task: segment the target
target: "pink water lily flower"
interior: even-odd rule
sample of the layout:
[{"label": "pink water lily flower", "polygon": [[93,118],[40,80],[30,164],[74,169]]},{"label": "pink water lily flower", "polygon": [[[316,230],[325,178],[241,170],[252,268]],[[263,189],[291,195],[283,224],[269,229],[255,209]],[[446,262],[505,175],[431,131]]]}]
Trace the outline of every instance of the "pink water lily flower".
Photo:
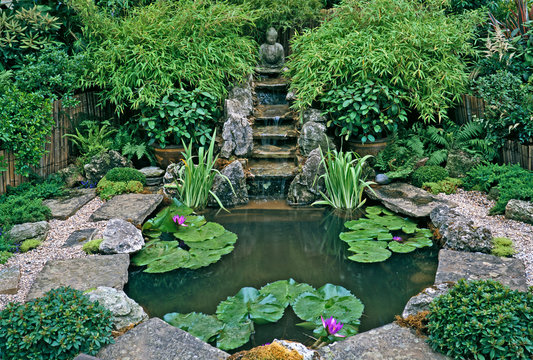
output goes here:
[{"label": "pink water lily flower", "polygon": [[326,320],[321,316],[322,323],[328,334],[337,337],[346,337],[343,335],[337,333],[343,328],[343,324],[339,322],[338,322],[332,317]]},{"label": "pink water lily flower", "polygon": [[187,227],[188,225],[185,224],[186,217],[177,215],[172,218],[175,223],[179,226]]},{"label": "pink water lily flower", "polygon": [[403,241],[402,237],[396,236],[391,239],[394,241],[401,242]]}]

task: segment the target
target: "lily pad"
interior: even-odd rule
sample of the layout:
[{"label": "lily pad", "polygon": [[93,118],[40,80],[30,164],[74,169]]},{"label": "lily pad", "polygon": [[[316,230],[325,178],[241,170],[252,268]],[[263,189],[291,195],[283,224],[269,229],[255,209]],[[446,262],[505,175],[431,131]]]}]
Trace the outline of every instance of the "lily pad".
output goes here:
[{"label": "lily pad", "polygon": [[371,240],[375,237],[362,234],[360,232],[356,231],[351,231],[353,232],[344,232],[339,235],[340,239],[346,242],[358,241],[365,240]]},{"label": "lily pad", "polygon": [[408,253],[413,251],[417,248],[406,243],[402,243],[394,241],[391,241],[388,246],[388,247],[392,252],[399,253]]},{"label": "lily pad", "polygon": [[154,217],[150,219],[144,223],[142,228],[143,232],[150,230],[153,231],[169,232],[171,233],[176,231],[176,225],[172,219],[176,215],[183,216],[187,216],[192,214],[193,210],[185,206],[177,201],[176,200],[173,204],[163,209]]},{"label": "lily pad", "polygon": [[368,263],[381,262],[386,260],[393,254],[389,250],[378,247],[373,248],[369,248],[364,250],[360,250],[353,255],[348,257],[350,260],[363,263]]},{"label": "lily pad", "polygon": [[186,241],[185,243],[192,249],[203,249],[207,250],[218,249],[226,247],[226,246],[235,244],[237,239],[237,235],[231,232],[226,230],[223,234],[207,241],[197,242],[192,242]]},{"label": "lily pad", "polygon": [[259,291],[261,295],[266,295],[270,294],[275,296],[278,299],[279,303],[286,307],[293,304],[297,297],[302,293],[308,291],[314,291],[315,289],[308,284],[302,283],[298,283],[292,279],[286,280],[282,280],[271,283],[266,285],[262,287]]},{"label": "lily pad", "polygon": [[404,243],[407,244],[416,248],[429,247],[431,247],[433,244],[432,240],[429,238],[421,236],[417,236],[413,238],[411,238]]},{"label": "lily pad", "polygon": [[200,313],[193,312],[188,314],[170,313],[164,315],[164,320],[171,325],[188,332],[194,336],[205,342],[209,342],[217,335],[221,332],[224,327],[224,323],[217,319],[217,317],[213,315],[207,315]]},{"label": "lily pad", "polygon": [[226,324],[220,333],[217,339],[216,345],[219,349],[226,350],[231,350],[242,346],[249,341],[250,337],[254,330],[253,322],[249,320],[246,320],[241,322],[237,323]]},{"label": "lily pad", "polygon": [[180,242],[174,241],[156,241],[148,244],[143,248],[136,254],[131,258],[131,264],[138,266],[142,266],[147,265],[177,248],[178,248]]},{"label": "lily pad", "polygon": [[144,270],[144,272],[151,273],[162,273],[174,270],[184,266],[189,260],[190,256],[188,252],[180,248],[176,248],[171,251],[164,256],[157,259],[149,263],[147,269]]},{"label": "lily pad", "polygon": [[209,222],[204,225],[200,227],[184,227],[180,228],[178,232],[174,232],[175,237],[182,240],[186,242],[199,242],[204,241],[208,239],[212,239],[223,234],[225,230],[223,226],[217,223]]},{"label": "lily pad", "polygon": [[350,246],[349,250],[353,252],[358,252],[367,251],[371,250],[375,248],[379,248],[386,249],[388,245],[388,241],[381,241],[369,240],[371,241],[365,240],[367,241],[359,241],[351,243],[350,242]]}]

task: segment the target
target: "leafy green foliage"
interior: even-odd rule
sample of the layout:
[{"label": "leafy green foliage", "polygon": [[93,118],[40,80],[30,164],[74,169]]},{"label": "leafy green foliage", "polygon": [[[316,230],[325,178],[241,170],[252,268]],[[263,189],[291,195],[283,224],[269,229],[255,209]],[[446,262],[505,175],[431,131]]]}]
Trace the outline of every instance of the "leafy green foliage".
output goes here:
[{"label": "leafy green foliage", "polygon": [[228,85],[236,81],[241,81],[246,75],[251,73],[256,61],[256,43],[242,34],[251,26],[256,17],[248,8],[210,0],[158,1],[146,6],[136,8],[125,17],[116,18],[100,12],[92,1],[80,0],[71,0],[70,3],[78,13],[85,28],[84,33],[88,42],[86,51],[90,65],[86,70],[83,84],[86,88],[96,86],[102,89],[103,99],[117,105],[117,111],[122,112],[127,106],[136,109],[156,106],[161,97],[172,89],[199,90],[209,93],[219,100],[226,95]]},{"label": "leafy green foliage", "polygon": [[336,11],[317,28],[295,36],[292,42],[293,53],[287,65],[292,82],[290,88],[296,95],[295,109],[304,109],[333,88],[351,83],[377,79],[389,88],[397,89],[401,100],[417,111],[426,122],[446,118],[447,109],[465,92],[468,81],[467,66],[463,56],[475,54],[471,42],[477,25],[484,21],[482,12],[474,11],[459,15],[446,15],[443,10],[443,2],[434,0],[421,2],[416,0],[345,0]]},{"label": "leafy green foliage", "polygon": [[447,177],[444,179],[437,182],[424,182],[422,188],[425,190],[435,195],[442,193],[449,194],[453,194],[457,191],[458,187],[462,186],[463,183],[461,179]]},{"label": "leafy green foliage", "polygon": [[23,254],[24,253],[36,248],[41,245],[42,242],[40,240],[36,239],[27,239],[22,242],[20,246],[20,250]]},{"label": "leafy green foliage", "polygon": [[322,159],[321,162],[325,168],[325,172],[320,178],[324,178],[326,193],[320,192],[323,200],[315,201],[313,205],[321,204],[330,206],[336,209],[354,210],[363,205],[367,201],[362,199],[365,188],[369,188],[373,182],[365,181],[363,170],[365,163],[370,157],[369,155],[361,158],[356,154],[350,151],[345,152],[334,150],[329,151],[324,155],[320,147],[320,151]]},{"label": "leafy green foliage", "polygon": [[343,232],[338,237],[349,245],[349,251],[355,253],[347,258],[353,261],[365,263],[381,262],[386,260],[393,254],[390,252],[401,253],[405,253],[414,251],[419,248],[432,246],[431,238],[433,235],[429,229],[419,229],[416,223],[406,218],[403,218],[380,206],[370,206],[365,209],[366,216],[357,220],[348,221],[343,225],[353,231]]},{"label": "leafy green foliage", "polygon": [[[192,215],[192,209],[185,206],[174,198],[174,203],[160,211],[155,217],[147,221],[143,226],[143,234],[150,239],[145,246],[131,260],[132,264],[139,266],[148,266],[144,271],[148,273],[162,273],[181,268],[196,269],[207,266],[220,260],[222,256],[232,252],[237,239],[237,235],[224,229],[220,224],[206,221],[204,217]],[[179,241],[168,241],[160,240],[162,233],[172,233]],[[173,216],[185,216],[185,226],[179,226],[173,220]]]},{"label": "leafy green foliage", "polygon": [[[298,283],[292,279],[277,281],[266,285],[258,290],[252,287],[242,288],[235,296],[229,297],[217,306],[216,316],[192,312],[188,314],[172,313],[164,315],[164,320],[171,324],[184,330],[205,341],[216,342],[217,347],[224,350],[229,350],[237,348],[247,343],[254,330],[254,323],[259,325],[279,321],[283,316],[286,307],[291,305],[297,316],[306,322],[297,325],[314,330],[315,334],[322,337],[328,337],[319,316],[328,317],[332,316],[345,325],[339,333],[346,336],[356,335],[359,320],[362,315],[364,307],[360,300],[343,287],[327,284],[317,290],[308,284]],[[333,342],[339,338],[327,338]]]},{"label": "leafy green foliage", "polygon": [[10,196],[0,203],[0,226],[5,230],[13,225],[18,224],[48,220],[51,216],[50,209],[42,204],[42,199],[36,198],[32,198],[25,196]]},{"label": "leafy green foliage", "polygon": [[104,200],[110,200],[113,196],[126,193],[140,193],[144,190],[143,184],[139,181],[132,180],[130,181],[110,181],[105,177],[98,182],[96,189],[96,193]]},{"label": "leafy green foliage", "polygon": [[483,280],[467,282],[461,279],[448,293],[436,299],[430,306],[430,312],[428,316],[429,344],[436,350],[454,358],[491,359],[505,358],[511,355],[513,359],[529,359],[533,353],[533,294],[511,290],[506,286],[491,280]]},{"label": "leafy green foliage", "polygon": [[0,351],[6,358],[15,359],[43,360],[48,359],[66,360],[73,358],[81,352],[86,354],[95,355],[102,346],[112,343],[113,339],[111,335],[112,325],[111,313],[97,303],[93,303],[80,291],[70,288],[62,287],[48,292],[42,297],[23,303],[9,303],[0,313]]},{"label": "leafy green foliage", "polygon": [[70,138],[70,140],[77,148],[81,156],[79,160],[83,163],[88,162],[92,157],[101,153],[107,151],[111,148],[112,144],[111,136],[117,131],[111,128],[108,123],[101,123],[94,121],[83,121],[76,130],[76,134],[67,134],[63,136]]},{"label": "leafy green foliage", "polygon": [[122,181],[122,182],[133,181],[137,181],[145,185],[146,183],[146,179],[145,175],[138,170],[133,168],[125,167],[117,167],[109,170],[105,176],[109,181],[117,182]]},{"label": "leafy green foliage", "polygon": [[418,187],[422,187],[424,183],[431,182],[438,182],[447,178],[449,174],[447,170],[442,167],[438,166],[422,166],[414,171],[411,176],[412,184]]},{"label": "leafy green foliage", "polygon": [[411,136],[403,138],[399,138],[395,136],[385,149],[379,152],[376,158],[375,168],[388,172],[386,174],[391,180],[396,179],[408,178],[413,171],[416,161],[424,156],[424,145],[418,136]]},{"label": "leafy green foliage", "polygon": [[0,250],[0,264],[4,264],[14,255],[12,252],[3,250]]},{"label": "leafy green foliage", "polygon": [[357,82],[335,87],[320,99],[323,107],[331,117],[328,126],[332,124],[336,125],[337,136],[345,136],[346,141],[350,138],[362,141],[364,143],[368,141],[372,142],[396,131],[400,122],[407,122],[407,113],[402,102],[399,90],[389,88],[387,84],[367,80],[363,83]]},{"label": "leafy green foliage", "polygon": [[496,237],[492,239],[492,241],[493,247],[491,251],[491,254],[497,256],[504,257],[508,257],[514,255],[516,252],[513,247],[513,242],[511,239],[503,237]]},{"label": "leafy green foliage", "polygon": [[8,200],[9,196],[23,196],[29,199],[34,199],[38,198],[42,199],[46,199],[63,196],[65,193],[64,183],[56,178],[51,177],[38,182],[36,181],[23,183],[15,187],[8,186],[6,193],[2,196],[0,196],[0,203],[6,200]]},{"label": "leafy green foliage", "polygon": [[31,167],[39,164],[41,158],[45,153],[45,146],[48,137],[55,122],[52,116],[51,102],[38,95],[23,92],[14,87],[10,87],[0,95],[0,149],[8,150],[14,154],[16,159],[16,169],[19,174],[27,176],[31,172]]},{"label": "leafy green foliage", "polygon": [[83,244],[82,249],[85,253],[90,254],[98,254],[100,245],[102,243],[103,239],[93,239]]}]

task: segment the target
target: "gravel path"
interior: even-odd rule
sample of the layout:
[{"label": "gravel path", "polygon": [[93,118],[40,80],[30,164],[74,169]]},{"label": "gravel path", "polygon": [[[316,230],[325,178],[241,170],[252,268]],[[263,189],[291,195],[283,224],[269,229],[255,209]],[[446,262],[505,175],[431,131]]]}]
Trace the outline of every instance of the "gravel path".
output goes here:
[{"label": "gravel path", "polygon": [[0,295],[0,310],[10,302],[23,302],[31,286],[37,275],[42,269],[45,263],[49,260],[54,260],[78,258],[87,256],[81,249],[81,245],[64,248],[62,246],[73,231],[89,228],[96,228],[103,230],[107,221],[95,222],[90,222],[88,217],[104,203],[97,197],[88,203],[83,207],[74,215],[66,220],[53,220],[49,221],[50,227],[50,232],[46,240],[37,248],[28,252],[17,254],[8,260],[6,264],[0,266],[0,271],[4,268],[19,265],[21,270],[21,276],[18,293],[11,295]]},{"label": "gravel path", "polygon": [[506,237],[512,239],[516,253],[514,257],[522,260],[525,263],[528,286],[533,286],[533,225],[528,224],[506,218],[502,215],[498,215],[488,216],[489,209],[494,206],[495,202],[487,199],[486,194],[474,191],[466,191],[459,189],[457,193],[449,195],[441,194],[437,195],[441,198],[455,202],[458,206],[455,210],[472,220],[476,226],[483,226],[489,228],[492,232],[493,237]]}]

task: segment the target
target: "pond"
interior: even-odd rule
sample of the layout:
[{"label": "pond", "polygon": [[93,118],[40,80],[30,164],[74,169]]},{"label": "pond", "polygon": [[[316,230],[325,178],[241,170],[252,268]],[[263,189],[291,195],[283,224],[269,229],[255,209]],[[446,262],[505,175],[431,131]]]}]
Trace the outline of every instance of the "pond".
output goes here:
[{"label": "pond", "polygon": [[[162,274],[150,274],[143,272],[143,268],[132,267],[126,290],[129,296],[142,305],[151,317],[161,317],[170,312],[202,312],[206,314],[215,314],[217,305],[229,296],[234,296],[241,288],[249,286],[259,288],[268,283],[292,278],[298,282],[307,283],[317,288],[329,283],[342,286],[349,290],[362,301],[365,307],[359,330],[362,332],[391,322],[396,314],[400,314],[410,297],[433,284],[437,266],[438,249],[434,247],[421,249],[407,254],[395,254],[385,262],[365,264],[347,260],[347,245],[339,239],[339,233],[344,231],[344,220],[323,209],[297,208],[277,208],[276,203],[271,202],[232,210],[230,214],[210,212],[205,215],[208,220],[217,222],[239,236],[233,252],[222,257],[219,262],[197,270],[182,269]],[[289,306],[280,322],[258,326],[250,342],[243,348],[248,348],[270,342],[275,338],[292,340],[310,344],[312,331],[295,326],[300,321]]]}]

